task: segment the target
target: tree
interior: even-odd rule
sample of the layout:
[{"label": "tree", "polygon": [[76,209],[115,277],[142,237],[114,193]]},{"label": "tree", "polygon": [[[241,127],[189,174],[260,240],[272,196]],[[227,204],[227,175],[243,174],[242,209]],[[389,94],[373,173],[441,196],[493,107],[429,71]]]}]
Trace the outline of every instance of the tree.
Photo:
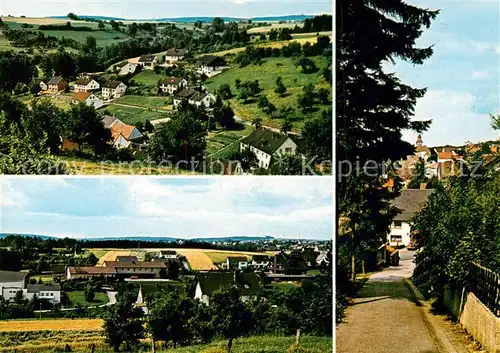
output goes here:
[{"label": "tree", "polygon": [[235,122],[234,115],[235,115],[230,105],[226,104],[216,110],[215,108],[213,112],[214,116],[214,117],[217,122],[221,127],[226,128],[233,126]]},{"label": "tree", "polygon": [[409,185],[408,183],[408,188],[413,189],[419,189],[421,184],[423,183],[427,183],[428,179],[426,175],[426,169],[425,162],[421,157],[418,162],[415,163],[415,167],[412,173],[412,175]]},{"label": "tree", "polygon": [[263,110],[268,107],[269,101],[266,95],[265,96],[264,94],[260,96],[258,102],[258,107]]},{"label": "tree", "polygon": [[133,37],[135,37],[137,33],[138,29],[138,27],[137,23],[134,22],[128,26],[128,30],[130,35]]},{"label": "tree", "polygon": [[293,124],[287,116],[283,122],[281,126],[280,130],[283,134],[287,134],[292,130],[293,126]]},{"label": "tree", "polygon": [[[31,111],[28,113],[23,122],[23,126],[28,137],[34,146],[38,146],[41,148],[48,148],[52,154],[58,154],[61,143],[60,136],[64,133],[65,119],[65,113],[57,107],[48,99],[41,99],[39,100],[34,100],[32,103]],[[40,145],[41,142],[40,137],[45,135],[44,145]]]},{"label": "tree", "polygon": [[151,140],[149,150],[152,157],[158,161],[167,159],[173,162],[184,161],[187,165],[192,159],[200,161],[206,147],[206,140],[207,131],[202,122],[208,122],[208,117],[203,109],[194,106],[187,103],[182,103],[179,107],[177,111],[169,122],[165,124],[159,124]]},{"label": "tree", "polygon": [[106,27],[103,21],[99,21],[98,26],[99,30],[104,31]]},{"label": "tree", "polygon": [[303,113],[306,113],[312,109],[314,105],[315,99],[314,85],[310,83],[310,84],[307,85],[303,87],[303,94],[298,97],[297,102]]},{"label": "tree", "polygon": [[182,296],[176,291],[170,291],[168,292],[161,292],[153,299],[149,317],[148,318],[148,329],[154,340],[161,340],[167,342],[172,341],[175,349],[178,343],[191,339],[192,332],[190,325],[195,314],[196,307],[200,304],[192,299]]},{"label": "tree", "polygon": [[116,31],[119,31],[120,29],[120,24],[117,22],[113,20],[111,20],[110,23],[111,28]]},{"label": "tree", "polygon": [[325,105],[329,105],[331,104],[330,97],[330,92],[327,88],[321,87],[323,88],[319,88],[317,92],[317,97],[321,104]]},{"label": "tree", "polygon": [[[431,123],[411,120],[417,99],[425,95],[425,89],[416,89],[402,83],[394,74],[384,72],[383,64],[396,58],[417,65],[421,64],[432,55],[432,47],[418,48],[416,42],[423,32],[423,28],[428,28],[439,12],[420,8],[399,0],[388,3],[382,0],[366,2],[356,2],[341,0],[336,3],[337,29],[336,56],[337,60],[336,105],[336,149],[339,179],[337,186],[339,198],[338,206],[339,214],[345,218],[343,236],[338,237],[337,248],[350,255],[351,279],[355,279],[357,255],[362,251],[375,249],[386,240],[386,235],[396,211],[390,202],[398,195],[383,187],[382,169],[391,161],[396,161],[414,152],[413,146],[401,139],[403,130],[424,131]],[[353,165],[362,165],[362,173],[349,172]],[[346,265],[349,261],[337,255],[338,266]]]},{"label": "tree", "polygon": [[304,151],[307,156],[312,157],[317,156],[318,159],[324,161],[332,161],[333,138],[332,115],[332,110],[331,108],[322,112],[321,116],[316,118],[307,120],[304,124],[301,135],[304,143]]},{"label": "tree", "polygon": [[222,32],[224,29],[224,21],[223,19],[219,17],[215,17],[212,22],[212,27],[216,33],[218,32]]},{"label": "tree", "polygon": [[262,127],[262,118],[259,117],[255,117],[254,119],[253,117],[252,124],[255,128],[256,129],[258,129]]},{"label": "tree", "polygon": [[492,128],[497,131],[500,131],[500,114],[490,114],[491,124]]},{"label": "tree", "polygon": [[71,12],[67,14],[67,17],[72,20],[79,20],[79,17],[75,14]]},{"label": "tree", "polygon": [[212,301],[215,315],[213,323],[220,333],[228,340],[227,347],[227,352],[230,353],[233,345],[233,340],[245,334],[250,330],[252,323],[252,318],[251,313],[240,299],[241,292],[235,287],[231,287],[227,288],[222,288],[216,291],[213,295]]},{"label": "tree", "polygon": [[131,302],[124,300],[118,300],[117,303],[107,308],[103,318],[104,320],[103,329],[105,338],[105,342],[112,346],[115,352],[119,352],[122,344],[126,345],[124,349],[128,352],[134,351],[134,347],[138,345],[140,339],[144,338],[144,330],[142,322],[143,312],[140,308],[134,308]]},{"label": "tree", "polygon": [[284,96],[287,91],[287,89],[285,85],[283,84],[281,76],[278,76],[276,80],[276,84],[275,93],[279,94],[282,98]]},{"label": "tree", "polygon": [[301,65],[302,73],[303,73],[307,74],[316,72],[318,69],[314,61],[309,58],[305,57],[303,57],[299,59],[297,63],[300,67]]},{"label": "tree", "polygon": [[202,21],[199,20],[194,22],[194,27],[197,28],[202,29],[203,24]]},{"label": "tree", "polygon": [[86,302],[90,302],[94,301],[95,297],[95,286],[93,282],[92,281],[88,281],[85,287],[84,292],[84,297]]},{"label": "tree", "polygon": [[33,63],[32,59],[28,56],[24,54],[18,54],[11,51],[0,52],[0,91],[11,92],[15,88],[18,83],[27,84],[36,76],[37,72],[36,66]]},{"label": "tree", "polygon": [[229,99],[233,97],[229,84],[221,84],[217,92],[223,99]]}]

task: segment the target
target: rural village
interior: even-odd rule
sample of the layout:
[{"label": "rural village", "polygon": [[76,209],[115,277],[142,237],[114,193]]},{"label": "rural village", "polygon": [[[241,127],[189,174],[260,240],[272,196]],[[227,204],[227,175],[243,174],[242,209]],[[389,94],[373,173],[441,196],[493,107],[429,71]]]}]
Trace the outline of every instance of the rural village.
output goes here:
[{"label": "rural village", "polygon": [[[29,140],[38,140],[30,146],[30,154],[39,155],[40,164],[46,156],[54,167],[45,172],[49,174],[101,174],[133,174],[142,166],[154,164],[151,174],[196,173],[221,174],[301,174],[305,163],[315,173],[328,173],[331,159],[331,139],[323,141],[317,136],[331,135],[331,14],[280,23],[241,21],[224,22],[221,17],[202,23],[129,22],[98,20],[69,14],[67,19],[41,19],[4,16],[0,24],[1,49],[7,64],[2,75],[12,75],[3,85],[2,106],[17,106],[5,117],[8,123],[14,122],[20,138],[26,133]],[[19,155],[13,151],[4,150],[2,154]],[[39,142],[45,133],[45,143]],[[51,153],[44,157],[47,148]]]}]

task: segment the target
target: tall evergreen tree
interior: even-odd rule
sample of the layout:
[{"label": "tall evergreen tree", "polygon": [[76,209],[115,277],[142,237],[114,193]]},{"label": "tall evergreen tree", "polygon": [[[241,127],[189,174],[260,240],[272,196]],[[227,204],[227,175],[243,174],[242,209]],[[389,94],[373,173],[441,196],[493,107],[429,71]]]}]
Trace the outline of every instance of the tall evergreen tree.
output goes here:
[{"label": "tall evergreen tree", "polygon": [[340,0],[336,2],[337,30],[336,120],[337,132],[336,152],[338,169],[338,212],[347,218],[344,226],[347,230],[339,245],[348,247],[351,258],[351,279],[355,279],[356,255],[364,248],[374,248],[384,242],[391,221],[396,212],[389,203],[397,194],[381,186],[384,182],[382,175],[388,161],[395,161],[413,152],[413,145],[402,140],[402,130],[423,131],[430,125],[430,121],[412,121],[415,104],[425,93],[425,88],[414,88],[401,82],[395,74],[383,71],[383,65],[397,59],[417,65],[421,64],[433,54],[432,47],[422,48],[416,47],[416,41],[436,17],[438,12],[410,5],[401,0]]}]

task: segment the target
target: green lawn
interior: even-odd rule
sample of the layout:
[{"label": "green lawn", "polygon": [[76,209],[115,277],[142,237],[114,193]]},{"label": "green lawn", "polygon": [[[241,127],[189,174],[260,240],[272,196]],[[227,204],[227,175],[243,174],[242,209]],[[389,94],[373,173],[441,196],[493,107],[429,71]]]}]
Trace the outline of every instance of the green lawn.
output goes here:
[{"label": "green lawn", "polygon": [[172,109],[172,103],[170,97],[148,96],[126,95],[114,101],[116,103],[140,106],[148,108],[154,108],[165,109],[169,110]]},{"label": "green lawn", "polygon": [[78,303],[83,306],[95,306],[105,304],[109,301],[108,297],[106,293],[98,292],[95,293],[95,297],[94,301],[90,302],[87,302],[84,297],[84,292],[82,291],[72,291],[67,293],[70,303],[69,307],[74,307]]},{"label": "green lawn", "polygon": [[215,153],[214,158],[222,158],[229,153],[229,152],[239,148],[239,144],[237,141],[241,138],[250,134],[253,130],[253,126],[242,125],[238,125],[239,128],[234,130],[226,130],[218,132],[210,132],[207,138],[207,147],[206,151],[208,155]]},{"label": "green lawn", "polygon": [[147,109],[131,107],[127,107],[111,104],[102,109],[107,112],[111,115],[115,114],[118,118],[124,122],[124,123],[133,125],[139,122],[144,122],[147,120],[152,120],[166,118],[170,116],[166,111],[165,113],[161,112],[151,111]]},{"label": "green lawn", "polygon": [[[320,87],[331,88],[329,84],[325,81],[321,74],[322,69],[327,66],[327,58],[322,56],[312,58],[319,69],[317,73],[307,74],[302,73],[300,67],[295,67],[293,58],[273,58],[265,59],[264,63],[260,65],[250,65],[240,68],[235,64],[228,70],[221,74],[207,80],[206,86],[210,91],[214,91],[222,84],[229,84],[233,95],[238,95],[235,86],[236,77],[242,81],[254,80],[258,79],[262,90],[261,94],[265,94],[269,100],[278,108],[288,106],[295,108],[295,115],[293,121],[293,131],[299,131],[307,119],[320,115],[322,110],[328,107],[317,104],[314,111],[305,115],[301,113],[297,106],[297,98],[302,92],[302,87],[312,82],[318,88]],[[257,100],[244,104],[234,96],[230,101],[232,107],[236,115],[246,120],[251,121],[256,117],[262,117],[264,125],[280,128],[283,121],[282,119],[272,119],[257,106]],[[276,78],[281,75],[284,84],[288,90],[286,97],[281,97],[274,92],[276,84]]]},{"label": "green lawn", "polygon": [[160,74],[156,74],[153,70],[144,70],[132,78],[132,81],[149,86],[157,86],[159,79],[160,79],[165,76]]}]

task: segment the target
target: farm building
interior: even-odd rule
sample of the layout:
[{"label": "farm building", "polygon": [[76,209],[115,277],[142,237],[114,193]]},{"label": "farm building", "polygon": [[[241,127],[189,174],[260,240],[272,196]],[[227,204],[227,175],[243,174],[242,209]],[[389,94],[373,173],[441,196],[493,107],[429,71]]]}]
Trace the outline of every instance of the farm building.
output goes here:
[{"label": "farm building", "polygon": [[179,49],[171,48],[166,51],[165,56],[165,63],[168,64],[172,64],[178,61],[183,60],[188,52],[186,49]]},{"label": "farm building", "polygon": [[153,70],[156,65],[158,61],[158,58],[155,56],[150,54],[146,54],[139,57],[138,64],[142,66],[144,69],[148,69]]},{"label": "farm building", "polygon": [[103,85],[102,88],[102,95],[104,99],[115,99],[120,97],[124,95],[126,91],[127,87],[123,82],[114,80],[116,81],[110,81]]},{"label": "farm building", "polygon": [[240,140],[240,151],[244,151],[248,149],[257,157],[259,167],[266,169],[269,168],[272,158],[289,154],[295,154],[297,149],[297,145],[289,136],[282,134],[264,128],[260,128],[255,130],[249,135]]},{"label": "farm building", "polygon": [[230,256],[226,258],[225,268],[232,270],[240,270],[244,269],[248,267],[248,260],[246,256]]},{"label": "farm building", "polygon": [[174,93],[183,89],[187,87],[188,82],[185,79],[176,77],[165,77],[159,81],[159,87],[163,93],[173,94]]},{"label": "farm building", "polygon": [[63,91],[70,87],[69,86],[67,82],[60,76],[54,76],[49,80],[47,84],[49,92],[50,91],[56,92],[59,91]]},{"label": "farm building", "polygon": [[228,68],[227,63],[223,58],[217,56],[211,55],[205,55],[197,61],[197,73],[204,74],[210,77],[215,75],[219,73],[224,69]]},{"label": "farm building", "polygon": [[35,295],[40,299],[45,300],[53,304],[61,302],[61,288],[60,284],[28,284],[23,291],[24,297],[29,300],[32,300]]},{"label": "farm building", "polygon": [[99,98],[95,95],[89,92],[85,92],[81,91],[81,92],[74,93],[71,102],[73,104],[78,104],[83,102],[88,106],[92,106],[96,109],[97,109],[103,106],[104,102]]},{"label": "farm building", "polygon": [[77,79],[74,84],[74,91],[77,92],[89,92],[95,90],[99,90],[100,86],[98,82],[90,78],[86,78],[82,77],[82,78]]},{"label": "farm building", "polygon": [[160,277],[160,270],[166,270],[167,266],[164,261],[144,261],[128,262],[108,261],[104,261],[103,266],[107,268],[111,268],[115,269],[118,275],[132,276],[143,277],[150,277],[148,278]]},{"label": "farm building", "polygon": [[16,293],[23,290],[25,286],[26,279],[27,273],[22,272],[8,271],[0,271],[0,296],[7,300],[13,299],[16,295]]},{"label": "farm building", "polygon": [[237,271],[231,272],[206,272],[197,274],[196,278],[195,293],[194,298],[200,300],[208,306],[213,293],[223,287],[236,286],[241,291],[241,295],[240,299],[244,302],[257,297],[262,289],[259,278],[255,273],[241,273]]},{"label": "farm building", "polygon": [[202,106],[206,108],[210,107],[211,100],[210,95],[206,93],[202,93],[191,89],[186,88],[176,93],[173,102],[175,107],[179,106],[184,100],[190,104],[195,105],[198,107]]},{"label": "farm building", "polygon": [[139,259],[135,256],[117,256],[116,259],[117,262],[137,262],[138,260]]},{"label": "farm building", "polygon": [[265,255],[254,255],[252,258],[251,267],[257,270],[265,270],[269,267],[271,260],[270,262],[270,257]]},{"label": "farm building", "polygon": [[117,277],[117,271],[112,267],[68,267],[66,270],[66,279],[69,280],[77,278],[88,279],[95,277]]}]

